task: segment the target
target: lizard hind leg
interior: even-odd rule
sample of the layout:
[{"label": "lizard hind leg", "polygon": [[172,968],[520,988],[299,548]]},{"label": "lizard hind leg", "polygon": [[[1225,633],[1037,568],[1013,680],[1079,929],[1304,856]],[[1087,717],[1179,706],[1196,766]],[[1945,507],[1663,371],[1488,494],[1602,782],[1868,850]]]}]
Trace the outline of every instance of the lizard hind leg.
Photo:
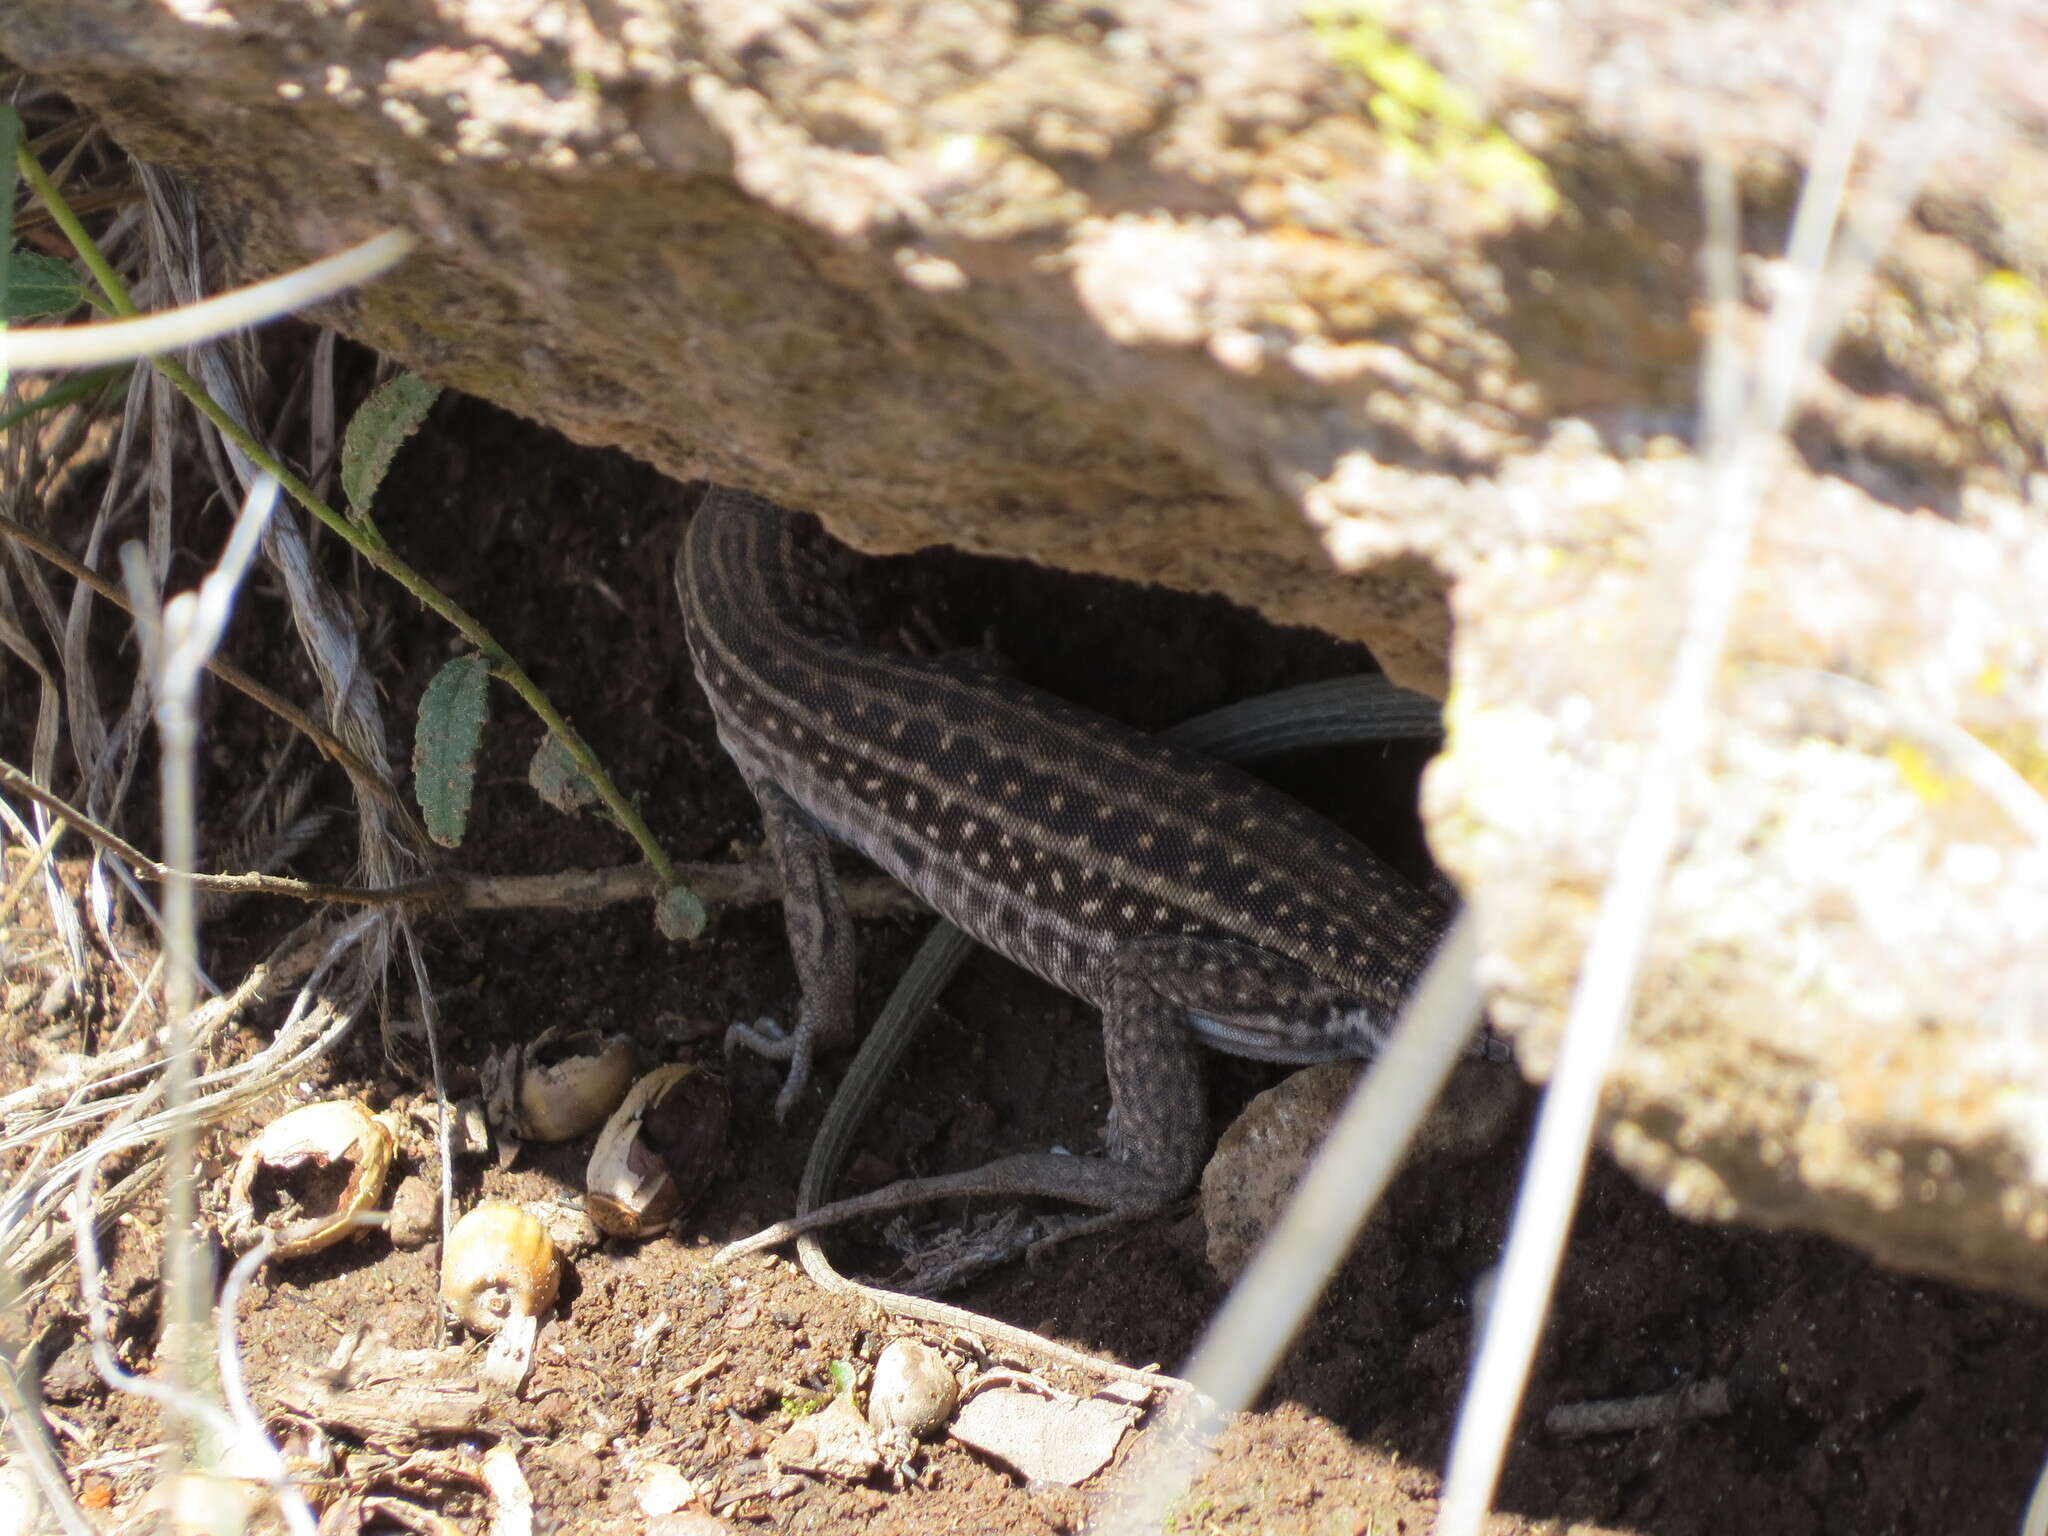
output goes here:
[{"label": "lizard hind leg", "polygon": [[1207,1131],[1199,1052],[1185,1006],[1161,990],[1157,946],[1142,943],[1124,945],[1110,958],[1104,972],[1103,1018],[1105,1057],[1111,1100],[1107,1137],[1111,1163],[1141,1174],[1170,1199],[1188,1191],[1196,1182],[1206,1153]]},{"label": "lizard hind leg", "polygon": [[1158,1212],[1194,1186],[1207,1146],[1197,1047],[1182,1004],[1160,993],[1145,946],[1128,946],[1109,961],[1103,973],[1105,1049],[1112,1099],[1108,1158],[1041,1153],[1018,1153],[966,1171],[898,1182],[816,1208],[728,1246],[716,1258],[722,1261],[850,1220],[940,1199],[967,1196],[1058,1199],[1095,1208],[1095,1214],[1056,1219],[1035,1231],[1023,1232],[1004,1254],[978,1257],[976,1269],[1028,1250],[1036,1254],[1053,1245]]}]

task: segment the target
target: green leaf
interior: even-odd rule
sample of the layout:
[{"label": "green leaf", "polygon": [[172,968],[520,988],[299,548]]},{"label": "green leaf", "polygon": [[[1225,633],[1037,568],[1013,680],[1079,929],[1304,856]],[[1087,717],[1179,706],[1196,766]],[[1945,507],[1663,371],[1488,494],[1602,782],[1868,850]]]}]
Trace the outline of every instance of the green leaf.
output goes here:
[{"label": "green leaf", "polygon": [[354,413],[345,432],[341,461],[341,481],[350,509],[358,516],[365,515],[400,446],[418,429],[441,389],[408,372],[393,379],[373,392]]},{"label": "green leaf", "polygon": [[443,847],[458,847],[463,837],[472,796],[476,756],[488,710],[489,665],[480,655],[466,655],[447,662],[429,685],[419,707],[413,763],[416,795],[430,836]]},{"label": "green leaf", "polygon": [[5,278],[4,311],[8,322],[65,315],[84,301],[84,286],[68,263],[38,252],[16,249],[11,253]]},{"label": "green leaf", "polygon": [[686,886],[676,885],[663,892],[656,904],[656,924],[659,932],[673,943],[693,940],[703,933],[708,923],[708,915],[700,898]]},{"label": "green leaf", "polygon": [[560,738],[550,731],[529,763],[528,783],[546,803],[564,814],[574,814],[601,802],[601,797],[592,781],[577,764]]},{"label": "green leaf", "polygon": [[837,1394],[850,1394],[854,1389],[856,1381],[856,1370],[851,1361],[844,1359],[835,1359],[829,1364],[828,1373]]}]

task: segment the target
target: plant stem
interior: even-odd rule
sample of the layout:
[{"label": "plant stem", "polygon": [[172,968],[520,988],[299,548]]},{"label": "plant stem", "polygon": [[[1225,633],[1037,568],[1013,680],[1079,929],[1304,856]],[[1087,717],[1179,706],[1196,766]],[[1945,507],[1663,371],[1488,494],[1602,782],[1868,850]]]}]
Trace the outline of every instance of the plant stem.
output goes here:
[{"label": "plant stem", "polygon": [[[634,839],[665,890],[677,884],[673,866],[636,808],[617,788],[593,751],[528,674],[480,622],[397,555],[373,524],[351,520],[335,510],[221,407],[191,373],[174,358],[161,355],[150,359],[158,371],[249,459],[276,477],[286,492],[378,570],[392,578],[470,641],[490,663],[493,673],[509,685],[562,744],[620,826]],[[27,146],[18,146],[16,158],[22,174],[71,242],[117,313],[125,317],[138,313],[126,287]]]},{"label": "plant stem", "polygon": [[133,317],[137,312],[125,285],[24,141],[16,145],[16,161],[19,171],[69,240],[118,313]]}]

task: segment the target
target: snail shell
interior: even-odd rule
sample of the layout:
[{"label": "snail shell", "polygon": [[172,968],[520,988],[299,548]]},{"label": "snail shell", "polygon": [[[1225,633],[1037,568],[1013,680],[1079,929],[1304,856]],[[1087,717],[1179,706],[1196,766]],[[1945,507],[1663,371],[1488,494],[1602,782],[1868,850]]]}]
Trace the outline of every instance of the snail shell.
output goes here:
[{"label": "snail shell", "polygon": [[559,1287],[561,1261],[543,1223],[521,1207],[503,1202],[488,1202],[465,1214],[448,1235],[442,1263],[441,1295],[444,1302],[465,1325],[480,1333],[493,1334],[514,1317],[539,1317],[554,1303]]}]

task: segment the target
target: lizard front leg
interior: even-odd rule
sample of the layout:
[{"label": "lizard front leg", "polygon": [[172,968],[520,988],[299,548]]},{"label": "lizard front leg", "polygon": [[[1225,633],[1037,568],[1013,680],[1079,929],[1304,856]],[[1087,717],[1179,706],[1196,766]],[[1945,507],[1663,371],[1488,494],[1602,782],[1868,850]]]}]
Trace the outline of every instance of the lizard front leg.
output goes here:
[{"label": "lizard front leg", "polygon": [[794,798],[769,779],[749,774],[748,781],[759,803],[769,847],[783,881],[785,926],[801,992],[795,1029],[780,1029],[767,1021],[732,1025],[724,1038],[728,1051],[738,1044],[770,1059],[790,1063],[776,1102],[777,1121],[784,1120],[808,1083],[815,1047],[849,1039],[854,1031],[854,938],[840,885],[831,863],[831,846],[822,829]]}]

